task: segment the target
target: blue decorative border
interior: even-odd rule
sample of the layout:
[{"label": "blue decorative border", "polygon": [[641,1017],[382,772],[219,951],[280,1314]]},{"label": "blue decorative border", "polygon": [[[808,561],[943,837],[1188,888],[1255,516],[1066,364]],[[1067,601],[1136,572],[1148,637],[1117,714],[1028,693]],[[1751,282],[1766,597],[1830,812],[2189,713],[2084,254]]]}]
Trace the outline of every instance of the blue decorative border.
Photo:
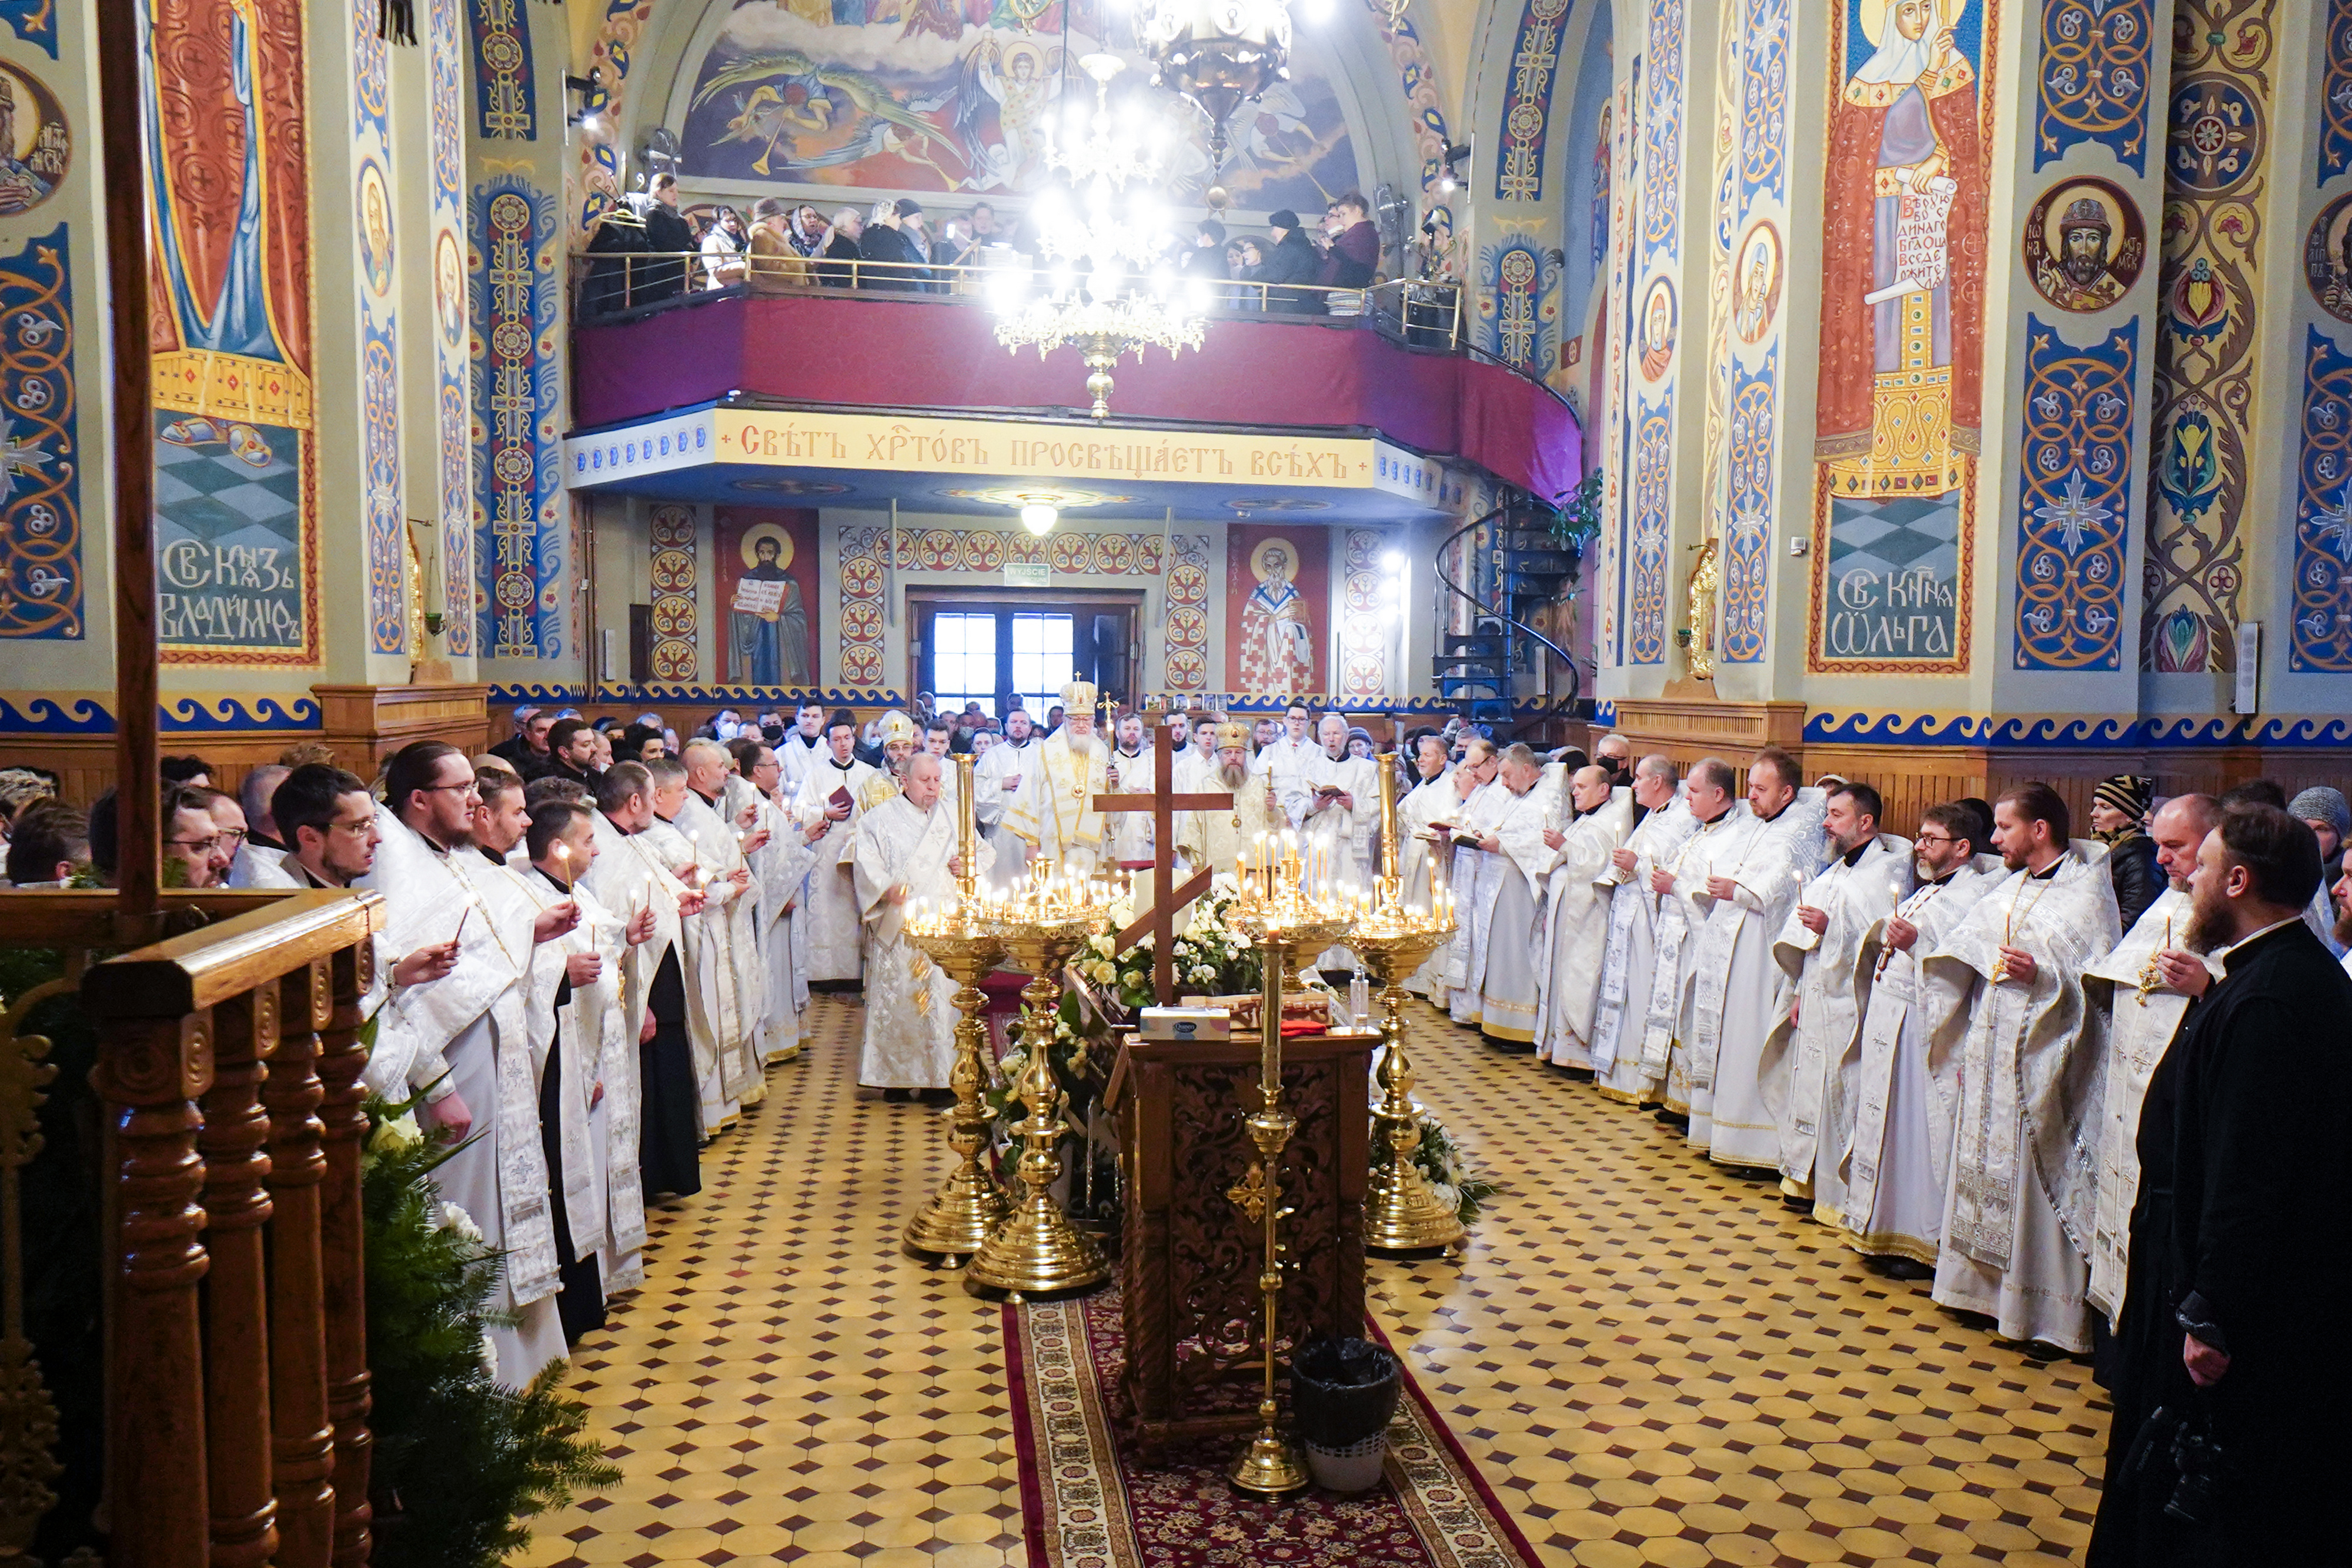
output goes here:
[{"label": "blue decorative border", "polygon": [[1683,154],[1681,141],[1685,76],[1684,0],[1651,0],[1647,47],[1652,73],[1648,92],[1649,120],[1643,129],[1642,220],[1639,271],[1645,271],[1663,253],[1669,262],[1678,258]]},{"label": "blue decorative border", "polygon": [[2042,49],[2033,167],[2037,172],[2060,159],[2067,149],[2084,141],[2103,144],[2137,173],[2146,174],[2150,56],[2155,29],[2150,0],[2049,0],[2042,12]]},{"label": "blue decorative border", "polygon": [[1962,714],[1915,714],[1821,711],[1808,716],[1802,732],[1805,744],[1935,747],[1964,746],[2041,749],[2198,749],[2233,745],[2315,749],[2352,746],[2352,718],[2332,716],[2224,716],[2121,718],[2070,716],[2025,716],[1997,717]]},{"label": "blue decorative border", "polygon": [[2135,319],[2092,345],[2076,348],[2029,312],[2023,441],[2015,579],[2014,664],[2019,670],[2071,671],[2120,669],[2129,500],[2138,319]]},{"label": "blue decorative border", "polygon": [[[317,700],[306,697],[284,701],[272,697],[180,697],[159,703],[160,727],[167,733],[228,733],[321,729],[323,713]],[[22,708],[0,695],[0,733],[11,735],[96,736],[116,733],[114,715],[102,700],[73,697],[62,703],[40,697],[26,698]]]},{"label": "blue decorative border", "polygon": [[2317,152],[2317,181],[2321,184],[2352,168],[2352,0],[2329,0],[2326,40],[2326,72],[2319,101],[2320,120]]},{"label": "blue decorative border", "polygon": [[74,362],[75,338],[68,225],[61,223],[47,235],[28,239],[17,254],[0,262],[0,639],[79,640],[84,636],[85,565],[79,479],[79,403]]},{"label": "blue decorative border", "polygon": [[[908,700],[906,693],[888,688],[796,688],[729,685],[710,686],[648,683],[641,685],[606,684],[591,692],[582,685],[492,685],[486,700],[491,706],[528,704],[580,706],[590,703],[698,703],[774,706],[813,699],[838,706],[901,706]],[[1280,713],[1295,704],[1342,711],[1450,715],[1461,710],[1460,701],[1432,697],[1402,697],[1384,695],[1372,701],[1334,694],[1268,695],[1187,692],[1147,692],[1144,695],[1217,707],[1228,712]],[[1534,700],[1517,705],[1514,711],[1533,714],[1549,709],[1547,701]]]},{"label": "blue decorative border", "polygon": [[1791,0],[1744,0],[1741,47],[1740,129],[1738,135],[1738,172],[1743,216],[1753,209],[1760,193],[1777,201],[1784,199],[1790,135],[1788,114],[1789,41]]},{"label": "blue decorative border", "polygon": [[1729,413],[1729,515],[1722,568],[1721,656],[1726,663],[1756,663],[1764,660],[1769,638],[1768,598],[1770,571],[1769,540],[1774,510],[1778,351],[1775,344],[1754,376],[1735,367],[1735,388]]},{"label": "blue decorative border", "polygon": [[2296,672],[2352,672],[2352,357],[2316,328],[2307,328],[2298,458],[2298,493],[2294,538],[2293,620],[2289,668]]},{"label": "blue decorative border", "polygon": [[1510,84],[1504,99],[1498,128],[1503,154],[1496,162],[1495,194],[1497,201],[1539,203],[1543,199],[1545,155],[1553,89],[1559,74],[1559,47],[1565,24],[1571,12],[1571,0],[1525,0],[1510,68]]},{"label": "blue decorative border", "polygon": [[475,69],[478,132],[485,140],[536,141],[536,119],[532,93],[534,78],[530,25],[519,0],[469,0],[467,9]]}]

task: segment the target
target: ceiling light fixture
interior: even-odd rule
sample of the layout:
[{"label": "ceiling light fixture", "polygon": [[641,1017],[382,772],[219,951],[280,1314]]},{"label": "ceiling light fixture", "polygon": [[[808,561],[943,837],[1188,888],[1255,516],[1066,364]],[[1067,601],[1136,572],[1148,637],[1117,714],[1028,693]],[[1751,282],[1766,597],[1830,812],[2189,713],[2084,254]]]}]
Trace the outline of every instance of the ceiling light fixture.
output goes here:
[{"label": "ceiling light fixture", "polygon": [[1058,523],[1058,510],[1054,505],[1032,501],[1022,506],[1019,512],[1020,520],[1024,529],[1034,537],[1044,538],[1052,532]]}]

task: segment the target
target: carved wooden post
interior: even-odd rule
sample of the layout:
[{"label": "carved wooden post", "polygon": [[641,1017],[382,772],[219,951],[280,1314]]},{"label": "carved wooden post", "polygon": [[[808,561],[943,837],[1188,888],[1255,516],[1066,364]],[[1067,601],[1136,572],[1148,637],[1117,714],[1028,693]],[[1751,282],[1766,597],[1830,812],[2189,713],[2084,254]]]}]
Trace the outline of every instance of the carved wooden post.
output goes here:
[{"label": "carved wooden post", "polygon": [[272,1129],[261,1103],[261,1090],[278,1030],[276,985],[269,982],[214,1009],[216,1065],[213,1084],[203,1099],[204,1124],[198,1145],[205,1161],[204,1190],[212,1266],[205,1297],[206,1414],[213,1568],[264,1568],[277,1550],[270,1440],[268,1284],[263,1229],[273,1210],[265,1185],[271,1165],[264,1148]]},{"label": "carved wooden post", "polygon": [[316,1030],[330,1002],[323,966],[305,966],[278,981],[281,1035],[263,1096],[270,1115],[270,1190],[276,1211],[271,1228],[270,1348],[274,1471],[280,1547],[276,1561],[283,1568],[325,1568],[331,1557],[334,1505],[332,1441],[328,1414],[324,1320],[321,1303],[320,1198],[326,1166],[318,1112],[324,1095],[316,1067],[320,1046]]},{"label": "carved wooden post", "polygon": [[337,1500],[332,1558],[338,1568],[361,1568],[370,1558],[372,1512],[369,1497],[372,1434],[366,1423],[372,1402],[367,1358],[361,1173],[366,1091],[359,1079],[368,1057],[356,1034],[364,1019],[360,1000],[373,983],[373,940],[363,936],[357,945],[336,954],[331,960],[331,993],[318,1066],[324,1087],[324,1145],[327,1171],[320,1212],[328,1390],[334,1444],[333,1484]]},{"label": "carved wooden post", "polygon": [[120,1258],[114,1266],[107,1463],[113,1560],[140,1568],[206,1568],[210,1558],[204,1379],[197,1288],[210,1263],[201,1235],[206,1216],[196,1201],[205,1174],[195,1145],[201,1118],[194,1101],[212,1084],[210,1016],[202,1010],[170,1019],[130,1019],[110,1026],[92,1080],[106,1106],[116,1167]]}]

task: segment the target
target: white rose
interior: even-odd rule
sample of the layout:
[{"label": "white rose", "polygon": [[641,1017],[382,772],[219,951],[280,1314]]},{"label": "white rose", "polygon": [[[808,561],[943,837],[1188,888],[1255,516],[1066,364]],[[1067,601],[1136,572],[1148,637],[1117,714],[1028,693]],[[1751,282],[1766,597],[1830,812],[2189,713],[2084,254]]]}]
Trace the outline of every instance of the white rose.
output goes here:
[{"label": "white rose", "polygon": [[455,1203],[445,1200],[439,1204],[435,1219],[435,1229],[453,1231],[463,1240],[478,1243],[484,1239],[483,1234],[466,1209]]}]

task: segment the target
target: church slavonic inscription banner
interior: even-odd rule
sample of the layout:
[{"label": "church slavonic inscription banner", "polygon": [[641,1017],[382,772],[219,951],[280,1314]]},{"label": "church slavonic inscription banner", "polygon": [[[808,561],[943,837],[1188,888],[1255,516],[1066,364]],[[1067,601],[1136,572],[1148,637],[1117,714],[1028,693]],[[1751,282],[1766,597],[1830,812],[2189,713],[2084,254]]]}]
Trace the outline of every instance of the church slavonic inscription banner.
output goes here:
[{"label": "church slavonic inscription banner", "polygon": [[1832,56],[1843,76],[1831,88],[1816,455],[1814,561],[1809,665],[1818,673],[1965,673],[1969,662],[1969,578],[1973,551],[1973,496],[1980,423],[1984,277],[1999,0],[1843,0],[1832,13]]},{"label": "church slavonic inscription banner", "polygon": [[154,231],[152,268],[159,638],[167,663],[305,664],[319,661],[311,229],[305,24],[299,6],[255,6],[230,0],[154,0],[142,7],[157,68],[148,75],[145,111]]}]

